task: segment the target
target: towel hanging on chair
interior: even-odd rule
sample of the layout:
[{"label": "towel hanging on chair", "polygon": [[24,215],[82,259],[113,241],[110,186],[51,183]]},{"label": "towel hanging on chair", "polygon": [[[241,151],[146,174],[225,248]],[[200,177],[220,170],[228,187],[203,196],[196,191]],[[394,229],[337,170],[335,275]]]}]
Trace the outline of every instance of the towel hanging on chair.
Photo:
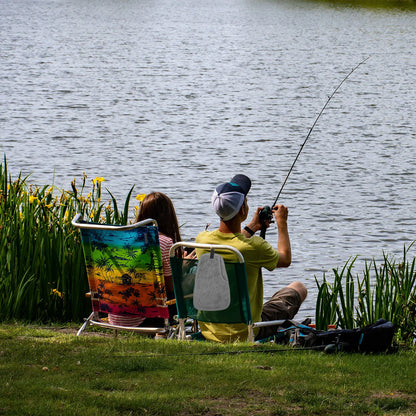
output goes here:
[{"label": "towel hanging on chair", "polygon": [[193,303],[195,308],[202,311],[218,311],[227,309],[229,307],[231,298],[230,293],[229,283],[223,258],[212,250],[210,251],[212,252],[203,254],[199,259],[195,280],[194,295]]}]

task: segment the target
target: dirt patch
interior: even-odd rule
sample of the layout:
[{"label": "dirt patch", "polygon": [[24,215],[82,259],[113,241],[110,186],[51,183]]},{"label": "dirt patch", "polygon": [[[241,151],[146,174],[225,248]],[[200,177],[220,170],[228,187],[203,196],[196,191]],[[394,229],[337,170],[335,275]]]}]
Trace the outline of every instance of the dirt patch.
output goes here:
[{"label": "dirt patch", "polygon": [[411,399],[410,395],[400,391],[393,391],[389,393],[384,393],[378,392],[374,393],[371,397],[377,399],[394,398],[407,399]]},{"label": "dirt patch", "polygon": [[[253,416],[269,416],[275,413],[269,409],[275,409],[280,405],[272,398],[254,390],[251,390],[242,395],[229,398],[225,397],[213,398],[201,400],[195,400],[194,403],[199,405],[202,410],[198,414],[205,416],[244,416],[248,415]],[[187,416],[185,412],[183,416]]]}]

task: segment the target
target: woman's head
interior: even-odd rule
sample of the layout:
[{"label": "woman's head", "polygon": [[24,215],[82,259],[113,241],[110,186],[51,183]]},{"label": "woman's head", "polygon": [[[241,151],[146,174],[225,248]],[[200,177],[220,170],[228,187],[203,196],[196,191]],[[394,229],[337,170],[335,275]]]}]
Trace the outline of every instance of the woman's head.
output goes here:
[{"label": "woman's head", "polygon": [[181,241],[178,222],[175,210],[172,202],[168,196],[160,192],[152,192],[143,199],[136,217],[136,222],[151,218],[156,220],[158,224],[159,230],[161,233],[171,238],[175,242]]}]

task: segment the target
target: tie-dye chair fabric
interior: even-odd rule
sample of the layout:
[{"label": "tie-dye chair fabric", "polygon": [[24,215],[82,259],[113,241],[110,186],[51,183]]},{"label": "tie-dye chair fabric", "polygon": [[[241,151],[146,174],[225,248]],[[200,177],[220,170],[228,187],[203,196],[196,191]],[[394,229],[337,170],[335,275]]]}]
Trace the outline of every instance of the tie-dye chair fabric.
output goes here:
[{"label": "tie-dye chair fabric", "polygon": [[[166,302],[166,294],[158,232],[157,222],[151,219],[125,226],[117,226],[83,222],[80,214],[73,219],[72,224],[80,229],[92,305],[92,312],[78,332],[79,336],[88,325],[94,325],[114,329],[124,329],[147,333],[167,333],[169,329],[169,314]],[[164,327],[125,327],[108,323],[104,317],[109,314],[149,318],[163,318]]]}]

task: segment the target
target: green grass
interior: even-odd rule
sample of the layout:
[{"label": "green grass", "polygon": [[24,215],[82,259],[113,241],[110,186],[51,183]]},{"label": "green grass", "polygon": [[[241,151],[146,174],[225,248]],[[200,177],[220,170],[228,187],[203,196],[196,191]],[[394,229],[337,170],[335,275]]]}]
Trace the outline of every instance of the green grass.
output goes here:
[{"label": "green grass", "polygon": [[286,349],[273,344],[254,346],[249,344],[221,345],[205,342],[182,342],[171,340],[156,341],[136,335],[122,334],[115,338],[108,332],[90,330],[82,337],[75,337],[75,326],[62,328],[26,326],[18,324],[2,324],[0,330],[0,415],[7,415],[272,415],[416,415],[416,387],[414,381],[416,373],[416,351],[411,349],[388,355],[339,354],[330,356],[318,351]]}]

